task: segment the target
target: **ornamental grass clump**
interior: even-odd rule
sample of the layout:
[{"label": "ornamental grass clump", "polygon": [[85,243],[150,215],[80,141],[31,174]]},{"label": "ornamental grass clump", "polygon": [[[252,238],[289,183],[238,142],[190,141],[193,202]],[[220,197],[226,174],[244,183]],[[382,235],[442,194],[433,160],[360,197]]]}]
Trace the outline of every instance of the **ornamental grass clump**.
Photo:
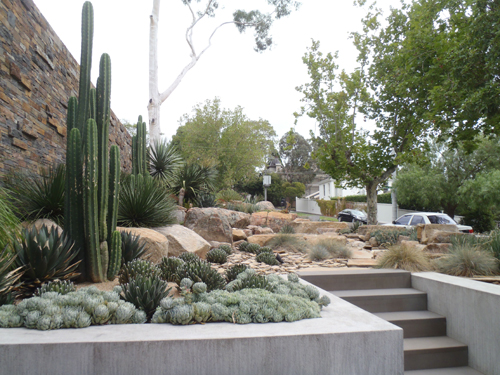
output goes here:
[{"label": "ornamental grass clump", "polygon": [[285,250],[289,252],[296,252],[305,253],[307,250],[306,242],[292,234],[279,233],[271,239],[267,244],[267,245],[275,250],[279,248]]},{"label": "ornamental grass clump", "polygon": [[294,227],[289,224],[286,224],[280,229],[279,233],[288,234],[295,234],[295,230]]},{"label": "ornamental grass clump", "polygon": [[6,247],[0,254],[0,305],[9,304],[13,304],[16,294],[14,289],[18,286],[17,282],[22,275],[22,269],[23,268],[19,267],[15,269],[12,267],[15,261],[15,257],[10,253]]},{"label": "ornamental grass clump", "polygon": [[401,244],[389,247],[378,261],[376,267],[379,268],[386,268],[401,269],[413,272],[428,271],[433,268],[428,256],[421,250],[413,246],[406,244]]},{"label": "ornamental grass clump", "polygon": [[448,254],[444,256],[436,261],[436,266],[440,272],[451,275],[456,276],[474,277],[475,276],[489,276],[498,273],[498,259],[496,259],[490,251],[484,250],[478,245],[471,246],[466,240],[462,240],[453,242]]},{"label": "ornamental grass clump", "polygon": [[146,322],[146,315],[143,311],[136,309],[133,304],[120,299],[121,288],[116,286],[112,292],[99,291],[94,285],[63,295],[56,292],[46,292],[38,296],[22,300],[18,305],[6,305],[0,306],[0,328],[26,327],[30,329],[47,330],[66,328],[83,328],[91,325],[114,324],[140,324]]},{"label": "ornamental grass clump", "polygon": [[331,257],[334,258],[350,259],[352,256],[352,250],[346,246],[343,242],[332,239],[323,239],[319,241],[318,240],[317,245],[326,249]]},{"label": "ornamental grass clump", "polygon": [[314,244],[308,251],[308,258],[309,260],[319,262],[317,261],[322,261],[326,259],[330,258],[330,254],[328,250],[325,246],[318,244]]}]

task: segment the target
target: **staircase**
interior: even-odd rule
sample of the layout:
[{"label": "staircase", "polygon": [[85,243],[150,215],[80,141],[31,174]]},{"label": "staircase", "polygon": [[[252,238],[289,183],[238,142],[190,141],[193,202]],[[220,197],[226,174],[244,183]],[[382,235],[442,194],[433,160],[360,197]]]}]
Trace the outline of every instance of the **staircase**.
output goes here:
[{"label": "staircase", "polygon": [[427,311],[427,293],[411,288],[411,272],[396,270],[369,270],[356,270],[334,271],[326,273],[314,272],[301,272],[299,277],[381,318],[402,328],[404,337],[404,363],[405,375],[482,375],[468,366],[468,346],[447,336],[446,335],[446,317]]}]

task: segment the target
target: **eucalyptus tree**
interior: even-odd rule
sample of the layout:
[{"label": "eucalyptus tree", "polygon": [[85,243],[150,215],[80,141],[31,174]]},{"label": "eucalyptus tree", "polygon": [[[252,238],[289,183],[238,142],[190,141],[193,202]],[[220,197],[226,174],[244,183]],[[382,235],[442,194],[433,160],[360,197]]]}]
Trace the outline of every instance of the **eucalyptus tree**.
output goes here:
[{"label": "eucalyptus tree", "polygon": [[185,37],[190,50],[190,60],[166,90],[160,93],[158,82],[158,34],[160,7],[160,0],[153,0],[153,9],[150,18],[149,61],[149,102],[148,106],[149,124],[149,132],[152,140],[160,137],[160,106],[172,93],[178,86],[187,73],[196,65],[202,56],[211,46],[213,37],[223,26],[232,24],[236,26],[240,33],[244,33],[248,29],[253,29],[255,38],[255,50],[261,53],[272,46],[272,38],[270,34],[271,27],[274,21],[287,16],[295,9],[299,7],[300,3],[294,0],[264,0],[260,9],[264,9],[267,1],[267,11],[262,11],[258,9],[247,11],[240,9],[235,9],[232,19],[222,21],[210,34],[204,47],[198,50],[193,41],[193,32],[204,18],[215,17],[220,4],[218,0],[182,0],[183,4],[187,7],[192,17],[191,24],[186,28]]},{"label": "eucalyptus tree", "polygon": [[314,178],[316,174],[316,167],[315,162],[312,157],[312,147],[309,141],[304,138],[304,137],[292,129],[279,140],[279,155],[282,165],[282,171],[286,180],[289,182],[300,182],[304,184],[310,183]]}]

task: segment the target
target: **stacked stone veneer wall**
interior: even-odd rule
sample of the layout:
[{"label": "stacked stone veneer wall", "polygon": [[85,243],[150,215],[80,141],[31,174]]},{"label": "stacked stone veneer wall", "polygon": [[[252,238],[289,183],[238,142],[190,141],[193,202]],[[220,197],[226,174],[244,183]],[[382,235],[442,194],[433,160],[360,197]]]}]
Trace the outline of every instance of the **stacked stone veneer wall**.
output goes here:
[{"label": "stacked stone veneer wall", "polygon": [[[66,121],[67,103],[70,96],[77,96],[79,76],[79,65],[35,5],[32,0],[0,0],[0,178],[10,171],[25,170],[37,172],[41,166],[47,166],[65,161],[66,135]],[[131,137],[115,115],[111,112],[110,143],[120,146],[122,170],[131,171]]]}]

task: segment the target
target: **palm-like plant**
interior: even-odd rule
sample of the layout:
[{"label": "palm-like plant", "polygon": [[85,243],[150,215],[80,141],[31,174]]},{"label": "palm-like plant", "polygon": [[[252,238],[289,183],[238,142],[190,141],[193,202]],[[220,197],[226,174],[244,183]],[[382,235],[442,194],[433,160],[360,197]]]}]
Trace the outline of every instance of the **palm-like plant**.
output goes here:
[{"label": "palm-like plant", "polygon": [[177,194],[184,188],[184,199],[188,202],[194,202],[200,192],[214,191],[215,187],[215,183],[217,174],[217,170],[212,167],[206,167],[195,164],[185,164],[183,168],[180,169],[173,181],[171,188],[174,193]]},{"label": "palm-like plant", "polygon": [[146,227],[148,228],[159,227],[175,223],[175,218],[173,214],[176,209],[176,205],[174,201],[170,196],[165,184],[148,176],[136,175],[138,176],[131,175],[123,180],[120,192],[120,198],[118,212],[118,225],[128,227]]},{"label": "palm-like plant", "polygon": [[19,202],[19,210],[23,220],[35,220],[41,218],[51,219],[60,225],[63,223],[64,215],[65,174],[65,164],[61,164],[42,169],[40,175],[29,173],[18,173],[11,176],[7,179],[7,185],[12,191],[15,197]]},{"label": "palm-like plant", "polygon": [[169,185],[171,184],[179,170],[184,165],[184,161],[173,144],[164,139],[158,139],[153,142],[153,145],[149,147],[148,152],[150,173],[153,178],[162,180]]}]

